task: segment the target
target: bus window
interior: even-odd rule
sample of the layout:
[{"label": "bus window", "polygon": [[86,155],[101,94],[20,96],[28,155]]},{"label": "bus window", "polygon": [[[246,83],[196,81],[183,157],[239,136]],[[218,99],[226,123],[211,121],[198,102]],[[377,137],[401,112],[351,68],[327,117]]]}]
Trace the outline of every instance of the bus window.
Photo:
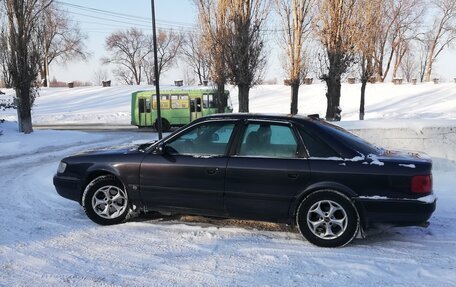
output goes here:
[{"label": "bus window", "polygon": [[208,100],[209,104],[208,103],[209,108],[215,108],[214,96],[213,94],[209,94],[208,96]]},{"label": "bus window", "polygon": [[[170,109],[170,101],[165,99],[161,99],[160,101],[160,105],[161,109]],[[157,108],[157,102],[154,97],[152,108],[155,109]],[[168,97],[167,95],[166,97]]]},{"label": "bus window", "polygon": [[171,107],[172,109],[176,109],[180,108],[179,105],[179,95],[173,94],[171,96]]},{"label": "bus window", "polygon": [[201,112],[202,108],[201,98],[196,98],[196,112]]},{"label": "bus window", "polygon": [[215,108],[214,94],[203,94],[203,107],[204,109],[211,108]]},{"label": "bus window", "polygon": [[207,94],[203,94],[203,108],[205,109],[209,107],[209,103],[208,96]]},{"label": "bus window", "polygon": [[150,113],[151,111],[151,101],[150,99],[146,99],[146,113]]},{"label": "bus window", "polygon": [[188,95],[183,94],[179,95],[175,94],[177,95],[171,95],[171,105],[172,109],[188,109]]}]

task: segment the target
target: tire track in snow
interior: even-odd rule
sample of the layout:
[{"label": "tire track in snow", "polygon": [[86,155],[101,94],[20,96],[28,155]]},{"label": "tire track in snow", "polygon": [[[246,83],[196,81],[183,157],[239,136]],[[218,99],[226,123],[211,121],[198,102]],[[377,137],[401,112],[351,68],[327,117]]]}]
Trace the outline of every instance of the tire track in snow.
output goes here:
[{"label": "tire track in snow", "polygon": [[59,286],[63,285],[92,286],[234,286],[329,286],[337,282],[338,286],[360,285],[365,286],[428,286],[435,283],[442,287],[456,285],[455,275],[456,257],[454,247],[456,232],[452,223],[447,221],[455,215],[448,206],[455,200],[449,193],[456,180],[449,176],[443,188],[437,185],[440,174],[436,174],[436,190],[443,199],[448,198],[452,200],[431,221],[436,222],[428,232],[418,228],[388,229],[363,240],[356,240],[346,248],[328,249],[314,247],[294,233],[249,230],[236,227],[219,227],[215,225],[184,224],[179,221],[163,222],[159,221],[131,222],[122,225],[103,227],[89,221],[78,204],[59,197],[53,189],[51,178],[61,156],[94,146],[118,144],[124,140],[112,139],[56,151],[44,151],[34,156],[30,155],[31,164],[25,167],[13,162],[9,164],[7,173],[0,178],[0,186],[10,188],[8,192],[2,191],[0,227],[4,232],[0,240],[0,285],[24,285]]}]

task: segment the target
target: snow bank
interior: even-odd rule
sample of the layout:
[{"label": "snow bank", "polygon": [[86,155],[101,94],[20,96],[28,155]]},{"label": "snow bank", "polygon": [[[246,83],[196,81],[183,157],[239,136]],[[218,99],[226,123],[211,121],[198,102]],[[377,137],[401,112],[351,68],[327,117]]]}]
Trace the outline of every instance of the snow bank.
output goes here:
[{"label": "snow bank", "polygon": [[[377,121],[376,124],[372,123],[368,123],[366,128],[365,122],[354,122],[347,124],[343,122],[337,123],[343,127],[348,127],[350,131],[368,141],[385,148],[415,151],[421,151],[433,157],[434,168],[446,170],[456,167],[456,123],[452,125],[452,121],[446,121],[442,123],[434,121],[430,121],[418,128],[418,125],[408,128],[399,120],[388,122],[391,123],[395,122],[398,127],[394,128],[390,125],[383,126],[381,121]],[[357,128],[358,125],[363,128]]]},{"label": "snow bank", "polygon": [[[367,84],[366,92],[365,119],[456,119],[456,84],[448,83],[435,85],[430,83],[414,85],[407,84],[401,85],[395,85],[390,83]],[[262,85],[252,89],[250,93],[250,112],[258,112],[290,113],[290,87],[281,85]],[[324,115],[326,111],[326,85],[322,83],[301,86],[299,92],[298,111],[302,114],[317,114]],[[343,83],[341,100],[342,120],[354,120],[358,119],[360,95],[360,84],[352,84]],[[236,112],[238,106],[237,97],[237,89],[232,89],[231,93]]]},{"label": "snow bank", "polygon": [[18,132],[18,127],[16,122],[5,122],[0,124],[0,130],[3,130],[3,134],[0,137],[0,159],[2,158],[9,157],[20,154],[32,154],[37,153],[43,150],[51,150],[57,148],[82,145],[83,144],[101,139],[105,136],[98,134],[90,134],[82,132],[68,131],[39,130],[27,135]]}]

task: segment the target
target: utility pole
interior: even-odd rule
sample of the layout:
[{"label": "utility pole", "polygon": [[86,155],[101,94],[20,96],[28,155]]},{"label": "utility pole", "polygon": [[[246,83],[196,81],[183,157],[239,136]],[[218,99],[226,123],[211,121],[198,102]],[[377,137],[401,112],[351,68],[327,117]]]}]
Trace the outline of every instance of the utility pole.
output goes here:
[{"label": "utility pole", "polygon": [[152,25],[153,33],[153,41],[154,63],[154,72],[156,91],[157,113],[157,121],[156,119],[159,140],[163,139],[162,138],[162,125],[161,110],[160,97],[159,78],[158,67],[157,46],[156,31],[155,10],[154,0],[151,0]]}]

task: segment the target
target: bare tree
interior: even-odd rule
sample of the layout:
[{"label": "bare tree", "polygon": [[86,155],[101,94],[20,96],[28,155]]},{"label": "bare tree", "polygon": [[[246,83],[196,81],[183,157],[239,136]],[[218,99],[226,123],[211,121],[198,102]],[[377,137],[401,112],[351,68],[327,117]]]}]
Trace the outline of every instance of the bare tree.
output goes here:
[{"label": "bare tree", "polygon": [[400,65],[400,69],[407,82],[411,82],[412,80],[413,79],[417,77],[418,73],[418,62],[417,64],[415,53],[412,52],[412,49],[408,49],[404,56],[402,61]]},{"label": "bare tree", "polygon": [[324,48],[326,55],[326,63],[325,67],[326,73],[321,76],[321,79],[325,81],[327,85],[327,104],[326,119],[333,121],[340,120],[341,116],[340,100],[341,94],[341,77],[353,63],[356,51],[356,46],[359,39],[359,33],[357,17],[358,0],[349,0],[345,1],[333,0],[322,0],[319,6],[319,13],[316,31]]},{"label": "bare tree", "polygon": [[384,82],[393,63],[393,77],[394,77],[407,48],[408,44],[412,39],[416,38],[423,14],[423,0],[382,0],[383,5],[382,9],[383,13],[382,21],[380,23],[381,32],[379,36],[379,41],[377,41],[376,58],[375,67],[378,81]]},{"label": "bare tree", "polygon": [[360,0],[359,4],[364,12],[358,15],[360,39],[357,43],[357,47],[360,59],[359,64],[361,68],[361,93],[359,115],[359,120],[364,120],[365,110],[365,94],[366,86],[369,80],[375,73],[374,67],[375,65],[375,52],[376,44],[379,39],[380,29],[379,29],[382,16],[383,16],[382,7],[382,0]]},{"label": "bare tree", "polygon": [[264,42],[261,31],[269,11],[271,3],[267,0],[229,0],[228,11],[228,17],[229,29],[226,36],[226,62],[228,77],[232,83],[238,87],[239,107],[239,112],[249,112],[249,92],[251,87],[258,83],[262,76],[266,62],[266,55],[264,49]]},{"label": "bare tree", "polygon": [[118,65],[118,69],[114,70],[114,74],[125,81],[126,83],[130,83],[129,79],[133,78],[134,82],[138,85],[141,84],[143,67],[145,59],[151,51],[151,45],[149,39],[144,35],[142,31],[136,28],[131,28],[127,30],[115,32],[106,38],[106,49],[111,52],[111,56],[102,59],[102,63],[106,64],[110,63]]},{"label": "bare tree", "polygon": [[86,51],[84,40],[88,37],[82,33],[77,24],[69,19],[67,13],[60,8],[57,3],[54,2],[46,8],[39,19],[38,31],[40,42],[40,50],[41,57],[40,72],[43,86],[48,86],[49,76],[49,66],[54,61],[62,63],[79,59],[85,60],[89,54]]},{"label": "bare tree", "polygon": [[432,67],[436,59],[442,51],[456,39],[456,1],[452,0],[433,0],[432,2],[436,9],[435,15],[433,19],[433,23],[432,30],[427,33],[426,45],[428,49],[427,56],[425,77],[425,81],[430,81],[431,79]]},{"label": "bare tree", "polygon": [[[187,66],[182,70],[184,79],[183,79],[185,84],[189,86],[195,85],[196,81],[195,76],[195,74],[192,68],[188,66]],[[200,86],[202,84],[201,82]]]},{"label": "bare tree", "polygon": [[27,134],[33,132],[31,110],[36,94],[33,88],[33,84],[37,78],[39,62],[39,45],[36,32],[37,26],[37,22],[42,13],[52,2],[52,0],[24,0],[20,1],[14,0],[3,0],[8,21],[9,55],[8,68],[16,94],[16,102],[18,109],[18,115],[19,131]]},{"label": "bare tree", "polygon": [[395,56],[393,68],[392,77],[393,79],[397,78],[397,74],[401,65],[403,59],[406,54],[409,50],[410,41],[405,40],[401,39],[395,50]]},{"label": "bare tree", "polygon": [[426,70],[428,58],[429,45],[431,41],[429,40],[430,38],[430,31],[427,31],[429,32],[423,34],[423,39],[418,42],[419,44],[419,74],[420,82],[423,82],[425,77]]},{"label": "bare tree", "polygon": [[98,70],[94,71],[93,77],[93,81],[95,85],[101,85],[102,81],[104,81],[108,79],[108,71],[105,69],[99,68]]},{"label": "bare tree", "polygon": [[282,21],[282,26],[285,31],[280,42],[283,43],[286,53],[287,59],[284,63],[286,72],[290,81],[291,91],[291,105],[290,110],[291,114],[298,114],[298,97],[299,89],[308,70],[308,58],[306,54],[305,43],[311,31],[311,23],[313,19],[312,9],[315,3],[315,0],[276,0],[276,7]]},{"label": "bare tree", "polygon": [[8,36],[7,32],[6,25],[3,25],[0,29],[0,61],[1,77],[5,87],[10,89],[13,85],[11,75],[8,68],[10,59],[8,49],[9,44],[8,41]]},{"label": "bare tree", "polygon": [[206,52],[205,47],[201,33],[194,33],[189,32],[185,36],[182,49],[182,55],[187,64],[192,68],[194,74],[198,77],[198,81],[199,85],[203,85],[203,80],[208,80],[209,74],[209,53]]},{"label": "bare tree", "polygon": [[118,66],[112,70],[113,74],[118,80],[126,85],[133,85],[136,83],[134,78],[131,72],[128,68],[118,65],[120,66]]},{"label": "bare tree", "polygon": [[[174,64],[182,46],[184,40],[182,34],[172,30],[167,31],[163,30],[159,30],[157,36],[158,74],[158,78],[164,72],[170,69]],[[154,78],[154,59],[153,54],[151,49],[150,52],[145,58],[144,61],[144,71],[148,84],[152,85]],[[152,37],[149,37],[149,46],[152,47]]]},{"label": "bare tree", "polygon": [[198,7],[199,24],[203,32],[202,36],[203,46],[209,57],[209,73],[212,81],[216,86],[217,91],[215,99],[218,112],[223,112],[227,102],[224,91],[227,80],[227,72],[226,57],[227,49],[226,42],[228,31],[228,6],[230,5],[230,1],[226,0],[215,1],[211,0],[195,0]]}]

